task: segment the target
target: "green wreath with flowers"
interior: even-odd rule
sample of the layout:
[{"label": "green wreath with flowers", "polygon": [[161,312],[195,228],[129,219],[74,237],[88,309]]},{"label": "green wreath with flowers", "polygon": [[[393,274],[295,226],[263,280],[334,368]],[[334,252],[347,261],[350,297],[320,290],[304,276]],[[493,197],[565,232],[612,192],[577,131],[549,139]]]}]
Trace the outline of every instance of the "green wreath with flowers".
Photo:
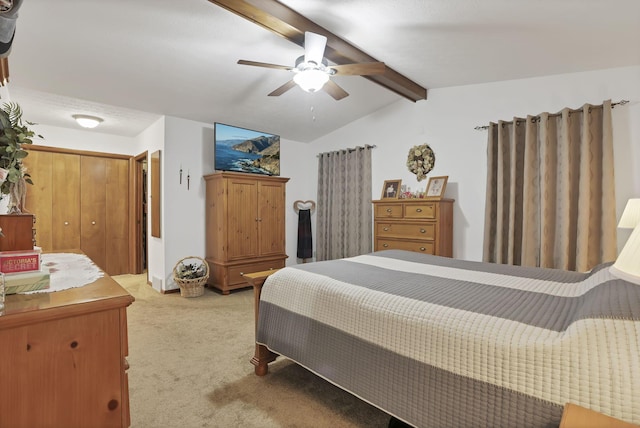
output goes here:
[{"label": "green wreath with flowers", "polygon": [[427,174],[432,170],[435,164],[435,154],[428,144],[423,144],[421,145],[417,145],[410,149],[407,160],[407,164],[408,170],[416,175],[419,182],[425,179]]}]

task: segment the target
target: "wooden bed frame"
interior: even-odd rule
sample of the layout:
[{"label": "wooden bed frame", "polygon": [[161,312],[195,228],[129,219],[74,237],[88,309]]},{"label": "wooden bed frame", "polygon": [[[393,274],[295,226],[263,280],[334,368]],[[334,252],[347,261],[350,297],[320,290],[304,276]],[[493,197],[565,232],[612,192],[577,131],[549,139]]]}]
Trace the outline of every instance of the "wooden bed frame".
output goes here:
[{"label": "wooden bed frame", "polygon": [[[262,287],[266,279],[272,274],[278,271],[279,269],[244,274],[243,276],[253,288],[254,292],[254,303],[255,323],[256,335],[257,333],[257,328],[259,312],[259,306]],[[259,376],[265,376],[268,372],[268,364],[276,359],[279,355],[272,352],[265,346],[261,345],[256,342],[254,356],[250,361],[255,367],[255,374]]]}]

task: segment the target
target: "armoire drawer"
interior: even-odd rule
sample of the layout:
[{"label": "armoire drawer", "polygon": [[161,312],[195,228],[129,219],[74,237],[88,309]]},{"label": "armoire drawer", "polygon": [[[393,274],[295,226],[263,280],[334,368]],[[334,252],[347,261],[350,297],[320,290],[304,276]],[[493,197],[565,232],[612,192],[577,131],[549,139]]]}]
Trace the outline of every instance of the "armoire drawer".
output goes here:
[{"label": "armoire drawer", "polygon": [[375,218],[402,218],[403,214],[403,209],[402,204],[375,204]]},{"label": "armoire drawer", "polygon": [[424,240],[434,240],[436,233],[436,227],[435,223],[394,223],[376,222],[376,235],[382,238],[394,237]]},{"label": "armoire drawer", "polygon": [[419,204],[411,203],[404,204],[404,219],[437,219],[437,211],[435,203],[424,202]]},{"label": "armoire drawer", "polygon": [[252,263],[243,265],[231,266],[228,268],[229,282],[228,280],[229,285],[236,284],[246,284],[246,279],[242,275],[246,273],[250,273],[282,268],[286,265],[284,259],[280,259],[264,262]]},{"label": "armoire drawer", "polygon": [[430,241],[404,240],[383,239],[376,239],[375,251],[395,249],[417,252],[434,255],[435,253],[435,247],[434,242]]}]

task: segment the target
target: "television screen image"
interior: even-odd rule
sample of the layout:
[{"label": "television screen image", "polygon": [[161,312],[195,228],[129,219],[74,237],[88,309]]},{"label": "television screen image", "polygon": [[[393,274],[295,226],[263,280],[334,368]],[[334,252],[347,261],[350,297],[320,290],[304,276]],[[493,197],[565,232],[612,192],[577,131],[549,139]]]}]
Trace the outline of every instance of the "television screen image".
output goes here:
[{"label": "television screen image", "polygon": [[242,172],[278,176],[280,175],[280,136],[219,123],[215,123],[215,170]]}]

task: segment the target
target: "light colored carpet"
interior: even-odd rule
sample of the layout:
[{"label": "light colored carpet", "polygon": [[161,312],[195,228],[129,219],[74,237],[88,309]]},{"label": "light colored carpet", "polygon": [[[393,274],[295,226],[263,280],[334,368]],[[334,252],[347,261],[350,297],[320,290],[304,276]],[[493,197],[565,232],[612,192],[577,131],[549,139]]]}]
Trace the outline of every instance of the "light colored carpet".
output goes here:
[{"label": "light colored carpet", "polygon": [[149,286],[144,275],[122,275],[113,277],[137,299],[128,309],[129,357],[130,368],[128,372],[132,428],[197,427],[387,427],[389,416],[283,358],[270,365],[270,373],[264,377],[255,376],[250,360],[254,349],[253,293],[251,289],[241,290],[225,296],[208,289],[202,297],[183,298],[178,293],[161,295]]}]

